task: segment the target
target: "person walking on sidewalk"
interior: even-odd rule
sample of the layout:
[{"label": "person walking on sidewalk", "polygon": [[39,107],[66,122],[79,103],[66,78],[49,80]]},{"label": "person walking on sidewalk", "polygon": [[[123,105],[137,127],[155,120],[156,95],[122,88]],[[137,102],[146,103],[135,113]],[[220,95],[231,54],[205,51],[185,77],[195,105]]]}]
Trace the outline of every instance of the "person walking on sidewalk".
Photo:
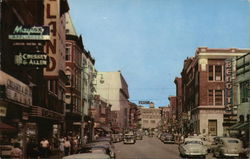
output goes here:
[{"label": "person walking on sidewalk", "polygon": [[41,146],[41,149],[42,157],[47,158],[49,153],[49,141],[47,139],[43,138],[44,139],[40,142]]},{"label": "person walking on sidewalk", "polygon": [[64,142],[64,155],[67,156],[70,154],[70,148],[71,146],[70,141],[68,137],[67,136]]},{"label": "person walking on sidewalk", "polygon": [[20,144],[18,143],[14,143],[14,148],[12,149],[10,153],[11,159],[23,159],[23,153],[21,149],[20,148]]}]

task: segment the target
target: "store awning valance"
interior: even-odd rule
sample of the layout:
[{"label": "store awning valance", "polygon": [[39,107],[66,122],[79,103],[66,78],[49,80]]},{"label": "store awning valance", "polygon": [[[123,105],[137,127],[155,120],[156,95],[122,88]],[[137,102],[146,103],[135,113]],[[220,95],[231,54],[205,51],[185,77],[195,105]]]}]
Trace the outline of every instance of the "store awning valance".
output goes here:
[{"label": "store awning valance", "polygon": [[0,131],[12,131],[16,130],[16,128],[12,126],[2,122],[0,122]]},{"label": "store awning valance", "polygon": [[250,122],[245,122],[241,123],[237,123],[233,125],[228,129],[230,130],[248,130],[250,125]]}]

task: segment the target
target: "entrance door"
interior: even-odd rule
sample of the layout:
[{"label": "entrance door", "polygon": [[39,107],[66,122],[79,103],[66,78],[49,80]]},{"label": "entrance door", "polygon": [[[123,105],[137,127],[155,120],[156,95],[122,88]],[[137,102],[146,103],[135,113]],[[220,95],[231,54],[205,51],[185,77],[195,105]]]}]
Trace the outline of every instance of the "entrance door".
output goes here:
[{"label": "entrance door", "polygon": [[208,133],[213,136],[217,136],[217,120],[208,120]]}]

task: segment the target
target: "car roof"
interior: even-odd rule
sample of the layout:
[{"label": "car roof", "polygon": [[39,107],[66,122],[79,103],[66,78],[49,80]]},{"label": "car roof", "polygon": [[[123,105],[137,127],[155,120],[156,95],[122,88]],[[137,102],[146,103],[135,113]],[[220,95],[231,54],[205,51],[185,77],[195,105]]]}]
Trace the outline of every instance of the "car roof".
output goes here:
[{"label": "car roof", "polygon": [[81,154],[77,154],[64,157],[62,158],[65,159],[110,159],[110,157],[108,155],[100,153],[83,153]]},{"label": "car roof", "polygon": [[241,141],[239,139],[230,137],[221,137],[220,139],[225,141],[230,140],[236,140]]}]

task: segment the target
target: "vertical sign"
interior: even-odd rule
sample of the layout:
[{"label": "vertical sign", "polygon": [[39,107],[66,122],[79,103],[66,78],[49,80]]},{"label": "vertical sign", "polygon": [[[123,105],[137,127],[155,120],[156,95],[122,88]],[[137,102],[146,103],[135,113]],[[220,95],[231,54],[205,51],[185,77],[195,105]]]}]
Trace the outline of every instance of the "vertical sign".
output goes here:
[{"label": "vertical sign", "polygon": [[58,76],[59,74],[59,70],[64,70],[65,64],[64,62],[65,48],[64,49],[66,39],[65,36],[65,15],[60,15],[60,5],[61,1],[59,0],[44,0],[44,25],[48,25],[50,28],[50,41],[47,42],[44,48],[44,52],[46,52],[49,57],[49,63],[48,67],[44,70],[44,75],[47,76]]},{"label": "vertical sign", "polygon": [[233,108],[233,81],[232,77],[233,73],[233,64],[232,59],[228,59],[226,60],[225,61],[225,107],[227,112],[231,112],[233,111],[232,106]]}]

